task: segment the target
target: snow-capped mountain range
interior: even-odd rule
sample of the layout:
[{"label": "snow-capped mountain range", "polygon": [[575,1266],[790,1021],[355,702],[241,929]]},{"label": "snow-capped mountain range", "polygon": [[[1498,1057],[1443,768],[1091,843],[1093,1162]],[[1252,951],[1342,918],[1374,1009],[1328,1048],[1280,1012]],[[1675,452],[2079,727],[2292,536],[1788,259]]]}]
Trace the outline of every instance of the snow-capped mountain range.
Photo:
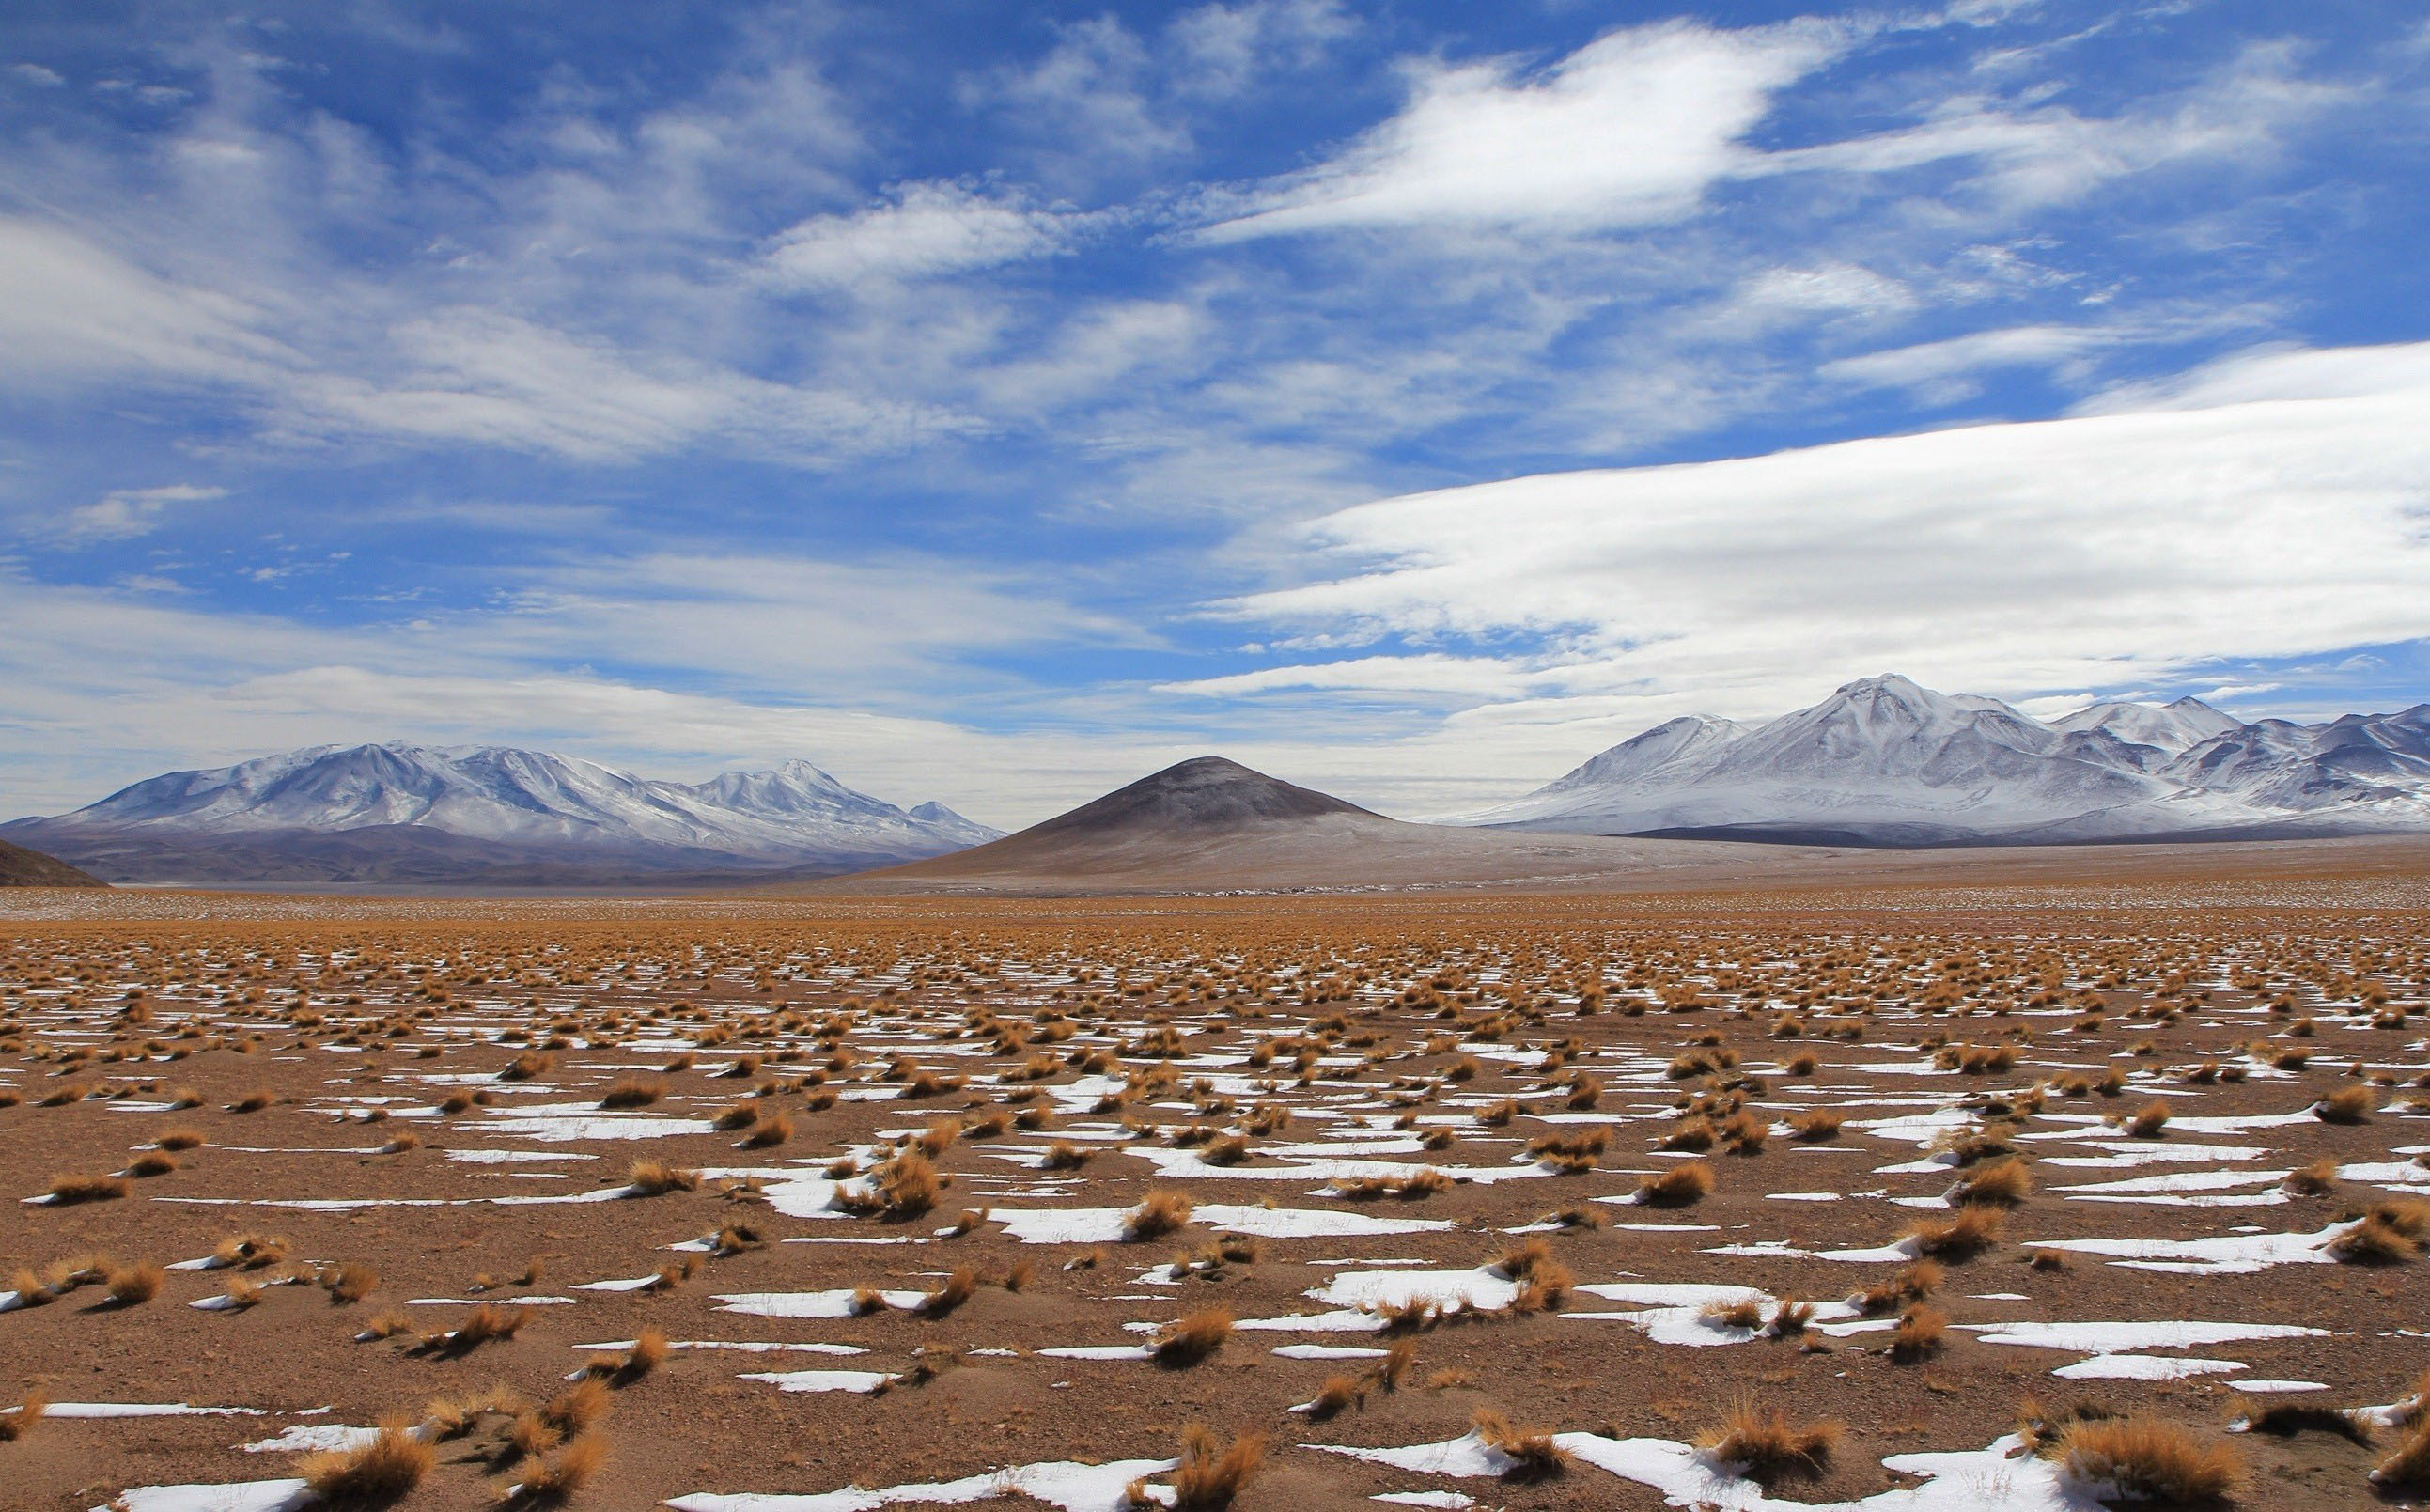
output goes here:
[{"label": "snow-capped mountain range", "polygon": [[2430,705],[2310,726],[2272,720],[2246,723],[2190,697],[2165,706],[2104,702],[2045,723],[1990,697],[1939,694],[1897,675],[1851,682],[1816,706],[1756,724],[1700,715],[1674,719],[1607,750],[1527,797],[1452,822],[1580,834],[1661,834],[1893,845],[2331,835],[2430,829]]},{"label": "snow-capped mountain range", "polygon": [[789,761],[772,771],[725,773],[697,785],[651,780],[574,757],[501,747],[432,748],[393,743],[313,747],[214,770],[174,773],[138,783],[74,813],[0,824],[0,834],[81,865],[110,880],[463,883],[611,881],[626,875],[826,874],[940,855],[1000,836],[934,802],[907,810],[850,789],[807,761]]}]

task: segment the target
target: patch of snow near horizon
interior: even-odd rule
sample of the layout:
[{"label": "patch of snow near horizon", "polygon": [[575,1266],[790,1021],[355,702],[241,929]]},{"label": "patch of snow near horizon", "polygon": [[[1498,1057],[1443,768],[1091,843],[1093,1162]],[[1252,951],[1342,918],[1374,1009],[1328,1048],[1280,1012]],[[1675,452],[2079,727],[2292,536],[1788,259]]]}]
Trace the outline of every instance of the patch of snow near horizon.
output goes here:
[{"label": "patch of snow near horizon", "polygon": [[866,1512],[897,1504],[960,1504],[1018,1494],[1049,1504],[1064,1512],[1123,1512],[1128,1502],[1123,1490],[1132,1480],[1174,1470],[1178,1461],[1139,1459],[1095,1465],[1060,1461],[1011,1467],[950,1482],[913,1484],[875,1489],[850,1487],[825,1493],[691,1493],[670,1499],[664,1504],[680,1512]]},{"label": "patch of snow near horizon", "polygon": [[2324,1383],[2294,1380],[2260,1379],[2247,1378],[2225,1383],[2233,1389],[2253,1394],[2273,1394],[2305,1392],[2328,1389]]},{"label": "patch of snow near horizon", "polygon": [[[670,1350],[729,1350],[758,1353],[771,1352],[804,1352],[841,1355],[855,1355],[869,1353],[865,1348],[837,1343],[700,1340],[675,1340],[669,1343]],[[622,1352],[637,1347],[634,1338],[604,1342],[576,1344],[570,1347],[583,1350]]]},{"label": "patch of snow near horizon", "polygon": [[246,1443],[241,1446],[245,1454],[349,1451],[367,1445],[378,1437],[379,1429],[329,1424],[305,1424],[289,1427],[276,1437]]},{"label": "patch of snow near horizon", "polygon": [[[857,1288],[793,1292],[761,1292],[715,1295],[719,1311],[774,1318],[829,1319],[856,1317],[852,1304]],[[884,1290],[879,1293],[888,1307],[907,1311],[919,1304],[926,1294],[919,1290]]]},{"label": "patch of snow near horizon", "polygon": [[[2104,1512],[2094,1489],[2069,1481],[2059,1464],[2023,1454],[2021,1439],[2006,1435],[1982,1450],[1891,1455],[1881,1462],[1889,1470],[1926,1478],[1922,1486],[1894,1488],[1856,1501],[1823,1504],[1771,1498],[1760,1485],[1684,1443],[1657,1438],[1615,1439],[1586,1433],[1561,1433],[1553,1441],[1575,1459],[1656,1490],[1671,1507],[1712,1508],[1717,1512]],[[1452,1440],[1394,1449],[1313,1444],[1301,1446],[1424,1474],[1499,1478],[1514,1462],[1472,1433]]]},{"label": "patch of snow near horizon", "polygon": [[[1613,1312],[1565,1311],[1561,1317],[1588,1321],[1619,1321],[1641,1329],[1653,1342],[1691,1347],[1710,1347],[1747,1341],[1763,1336],[1763,1328],[1749,1329],[1707,1321],[1704,1315],[1706,1307],[1751,1301],[1770,1314],[1781,1300],[1756,1288],[1709,1284],[1613,1283],[1578,1286],[1573,1289],[1611,1301],[1637,1304],[1639,1310]],[[1859,1311],[1842,1301],[1811,1303],[1816,1321],[1834,1321],[1856,1317]]]},{"label": "patch of snow near horizon", "polygon": [[787,1393],[803,1394],[840,1392],[869,1394],[892,1379],[888,1372],[822,1370],[784,1372],[755,1372],[741,1374],[738,1379],[769,1383]]},{"label": "patch of snow near horizon", "polygon": [[[66,1402],[49,1404],[42,1412],[44,1418],[94,1420],[189,1416],[266,1416],[269,1410],[240,1406],[198,1406],[187,1404],[124,1404]],[[0,1413],[15,1413],[20,1409],[10,1405]]]},{"label": "patch of snow near horizon", "polygon": [[260,1481],[209,1485],[148,1486],[125,1489],[107,1506],[93,1508],[91,1512],[290,1512],[319,1501],[305,1481],[293,1477]]},{"label": "patch of snow near horizon", "polygon": [[2206,1374],[2230,1373],[2251,1368],[2243,1362],[2195,1357],[2168,1357],[2130,1354],[2098,1354],[2052,1371],[2054,1376],[2065,1379],[2136,1380],[2172,1380]]},{"label": "patch of snow near horizon", "polygon": [[2248,1274],[2284,1264],[2336,1264],[2327,1245],[2355,1224],[2337,1221],[2313,1234],[2270,1233],[2226,1236],[2192,1240],[2119,1238],[2039,1241],[2027,1246],[2112,1256],[2108,1263],[2119,1267],[2181,1274]]},{"label": "patch of snow near horizon", "polygon": [[1325,1287],[1308,1289],[1303,1295],[1341,1307],[1371,1309],[1407,1305],[1423,1299],[1445,1306],[1490,1311],[1506,1306],[1518,1293],[1520,1283],[1490,1267],[1458,1271],[1347,1271],[1336,1275]]},{"label": "patch of snow near horizon", "polygon": [[1958,1328],[1976,1333],[1979,1342],[2069,1351],[2096,1356],[2155,1349],[2174,1349],[2254,1340],[2333,1337],[2328,1330],[2297,1325],[2173,1321],[2016,1321],[1989,1324],[1955,1324]]},{"label": "patch of snow near horizon", "polygon": [[[1190,1223],[1275,1239],[1346,1237],[1373,1237],[1443,1231],[1457,1227],[1456,1221],[1381,1217],[1325,1209],[1285,1209],[1248,1205],[1200,1205],[1193,1207]],[[1004,1224],[1007,1235],[1028,1244],[1109,1243],[1122,1241],[1134,1208],[995,1209],[988,1217]]]}]

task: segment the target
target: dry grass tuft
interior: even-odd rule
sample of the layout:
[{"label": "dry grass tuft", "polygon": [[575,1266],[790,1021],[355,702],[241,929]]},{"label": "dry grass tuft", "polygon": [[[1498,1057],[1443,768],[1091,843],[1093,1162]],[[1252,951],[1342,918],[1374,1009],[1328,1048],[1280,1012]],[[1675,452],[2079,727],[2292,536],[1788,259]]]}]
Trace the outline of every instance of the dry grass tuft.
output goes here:
[{"label": "dry grass tuft", "polygon": [[1480,1407],[1473,1415],[1474,1429],[1486,1444],[1507,1457],[1510,1462],[1502,1472],[1505,1479],[1523,1482],[1546,1479],[1564,1473],[1573,1464],[1571,1456],[1556,1445],[1552,1435],[1540,1429],[1515,1427],[1503,1414],[1490,1407]]},{"label": "dry grass tuft", "polygon": [[2003,1213],[1987,1206],[1969,1206],[1948,1221],[1927,1221],[1911,1226],[1902,1238],[1913,1243],[1916,1253],[1938,1261],[1964,1262],[1997,1245],[2006,1221]]},{"label": "dry grass tuft", "polygon": [[1843,1116],[1835,1110],[1817,1108],[1799,1115],[1789,1122],[1793,1137],[1803,1142],[1822,1142],[1837,1138],[1843,1123]]},{"label": "dry grass tuft", "polygon": [[1961,1205],[2016,1206],[2023,1202],[2034,1188],[2030,1169],[2022,1158],[2012,1155],[1971,1171],[1957,1186],[1951,1199]]},{"label": "dry grass tuft", "polygon": [[2240,1458],[2230,1444],[2204,1440],[2175,1423],[2144,1416],[2087,1419],[2069,1423],[2055,1445],[2072,1473],[2084,1480],[2107,1483],[2116,1488],[2119,1500],[2151,1502],[2182,1506],[2221,1504],[2234,1493],[2244,1476]]},{"label": "dry grass tuft", "polygon": [[1937,1354],[1943,1346],[1948,1321],[1947,1315],[1928,1304],[1918,1302],[1906,1309],[1891,1335],[1889,1353],[1893,1359],[1902,1363],[1912,1363]]},{"label": "dry grass tuft", "polygon": [[2322,1122],[2338,1124],[2360,1124],[2368,1122],[2376,1108],[2375,1099],[2369,1086],[2354,1085],[2339,1089],[2322,1099],[2313,1108],[2314,1115]]},{"label": "dry grass tuft", "polygon": [[2338,1260],[2350,1264],[2385,1265],[2406,1263],[2421,1257],[2424,1235],[2430,1235],[2430,1205],[2404,1202],[2379,1202],[2354,1226],[2329,1243],[2329,1253]]},{"label": "dry grass tuft", "polygon": [[699,1188],[702,1179],[698,1171],[677,1168],[658,1158],[635,1159],[627,1169],[627,1183],[638,1196],[657,1196],[674,1191],[693,1191]]},{"label": "dry grass tuft", "polygon": [[1720,1427],[1698,1437],[1696,1445],[1721,1463],[1739,1467],[1742,1472],[1765,1486],[1788,1476],[1812,1476],[1822,1474],[1845,1430],[1842,1424],[1830,1420],[1794,1425],[1778,1408],[1761,1413],[1750,1403],[1741,1402],[1730,1409]]},{"label": "dry grass tuft", "polygon": [[389,1505],[410,1492],[435,1466],[435,1451],[416,1437],[403,1420],[389,1420],[380,1423],[374,1439],[356,1449],[314,1454],[303,1462],[298,1471],[308,1487],[322,1501],[336,1508],[370,1508]]},{"label": "dry grass tuft", "polygon": [[594,1478],[603,1463],[608,1448],[605,1435],[591,1433],[578,1437],[528,1472],[510,1497],[511,1504],[518,1506],[549,1506],[564,1504]]},{"label": "dry grass tuft", "polygon": [[129,1188],[127,1181],[116,1176],[56,1177],[46,1191],[54,1205],[72,1205],[90,1202],[120,1199],[125,1196]]},{"label": "dry grass tuft", "polygon": [[158,1264],[150,1260],[109,1269],[105,1283],[111,1302],[123,1306],[138,1305],[155,1300],[165,1281],[165,1270]]},{"label": "dry grass tuft", "polygon": [[1174,1189],[1156,1188],[1149,1191],[1139,1205],[1127,1217],[1124,1226],[1124,1239],[1135,1242],[1151,1240],[1176,1232],[1187,1224],[1193,1210],[1193,1204],[1188,1194]]},{"label": "dry grass tuft", "polygon": [[1306,1410],[1308,1417],[1315,1421],[1327,1421],[1355,1406],[1363,1406],[1366,1391],[1365,1384],[1349,1375],[1336,1374],[1326,1378]]},{"label": "dry grass tuft", "polygon": [[1198,1365],[1221,1349],[1233,1328],[1234,1316],[1228,1308],[1219,1306],[1197,1309],[1158,1330],[1152,1346],[1157,1363],[1169,1368],[1186,1368]]},{"label": "dry grass tuft", "polygon": [[661,1082],[645,1082],[638,1077],[622,1077],[619,1082],[612,1082],[605,1096],[599,1096],[602,1108],[644,1108],[666,1094],[666,1085]]},{"label": "dry grass tuft", "polygon": [[207,1137],[199,1131],[184,1127],[165,1131],[155,1138],[154,1143],[159,1149],[172,1152],[186,1151],[204,1146],[208,1143]]},{"label": "dry grass tuft", "polygon": [[28,1435],[42,1419],[48,1407],[47,1399],[37,1391],[29,1391],[22,1398],[17,1412],[0,1416],[0,1443],[13,1442]]},{"label": "dry grass tuft", "polygon": [[[1173,1476],[1173,1512],[1224,1512],[1259,1468],[1265,1456],[1267,1441],[1262,1434],[1243,1434],[1222,1445],[1207,1428],[1194,1424],[1185,1430],[1183,1454]],[[1129,1495],[1134,1506],[1155,1505],[1135,1482]]]},{"label": "dry grass tuft", "polygon": [[2338,1163],[2331,1157],[2323,1157],[2288,1174],[2280,1184],[2283,1189],[2294,1195],[2310,1196],[2326,1196],[2335,1194],[2338,1188]]},{"label": "dry grass tuft", "polygon": [[2384,1490],[2401,1492],[2417,1492],[2430,1488],[2430,1413],[2416,1417],[2393,1449],[2371,1472],[2371,1480]]},{"label": "dry grass tuft", "polygon": [[1636,1201],[1642,1205],[1662,1207],[1690,1206],[1711,1193],[1714,1186],[1712,1169],[1708,1162],[1698,1161],[1683,1164],[1641,1181],[1636,1192]]},{"label": "dry grass tuft", "polygon": [[932,1318],[941,1318],[947,1316],[969,1301],[977,1288],[978,1279],[974,1270],[965,1267],[956,1269],[943,1283],[926,1292],[914,1310]]},{"label": "dry grass tuft", "polygon": [[2139,1138],[2154,1138],[2161,1137],[2172,1113],[2166,1100],[2155,1099],[2144,1105],[2124,1121],[2122,1126],[2127,1133]]},{"label": "dry grass tuft", "polygon": [[794,1124],[790,1116],[779,1113],[759,1122],[740,1144],[745,1149],[768,1149],[786,1143],[793,1136]]}]

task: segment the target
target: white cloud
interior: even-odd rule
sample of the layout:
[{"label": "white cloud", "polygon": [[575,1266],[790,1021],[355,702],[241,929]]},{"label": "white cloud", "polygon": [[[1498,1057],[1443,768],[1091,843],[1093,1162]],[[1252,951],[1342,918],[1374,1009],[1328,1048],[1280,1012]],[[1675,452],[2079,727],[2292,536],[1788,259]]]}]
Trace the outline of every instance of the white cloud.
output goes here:
[{"label": "white cloud", "polygon": [[2044,422],[1978,425],[1706,463],[1538,476],[1380,501],[1323,517],[1309,535],[1358,565],[1345,576],[1236,600],[1228,611],[1262,623],[1439,640],[1541,636],[1593,649],[1609,687],[1703,690],[1707,702],[1780,707],[1844,677],[1897,669],[1936,686],[1996,692],[2120,685],[2223,656],[2282,656],[2430,636],[2430,345],[2334,354],[2284,353],[2219,364],[2174,386],[2174,404]]},{"label": "white cloud", "polygon": [[1957,397],[1973,390],[1964,380],[1987,369],[2038,367],[2079,374],[2089,371],[2082,359],[2087,354],[2116,345],[2137,334],[2119,328],[2035,325],[1975,332],[1960,337],[1835,359],[1816,370],[1822,379],[1867,388],[1902,388],[1923,390],[1936,397]]},{"label": "white cloud", "polygon": [[1506,60],[1415,70],[1412,100],[1398,113],[1323,165],[1265,187],[1240,212],[1203,233],[1213,240],[1352,227],[1526,225],[1573,229],[1661,223],[1693,211],[1707,187],[1741,169],[1752,154],[1742,139],[1770,110],[1773,94],[1828,60],[1847,44],[1847,32],[1813,22],[1732,31],[1673,22],[1610,33],[1532,76]]},{"label": "white cloud", "polygon": [[191,485],[172,485],[149,489],[112,490],[98,501],[71,509],[58,523],[53,534],[70,542],[125,539],[146,534],[157,528],[170,505],[208,501],[226,496],[226,489]]},{"label": "white cloud", "polygon": [[20,62],[10,66],[9,73],[21,81],[43,88],[54,88],[61,86],[64,82],[62,76],[55,71],[45,66],[30,62]]},{"label": "white cloud", "polygon": [[1031,208],[1015,196],[982,192],[967,184],[914,183],[897,186],[884,202],[851,214],[821,216],[797,224],[775,239],[761,262],[761,276],[773,287],[793,290],[848,289],[873,282],[907,281],[996,266],[1052,254],[1070,245],[1081,218]]},{"label": "white cloud", "polygon": [[1176,57],[1179,87],[1187,93],[1207,96],[1234,95],[1247,89],[1262,72],[1274,68],[1306,68],[1320,61],[1330,45],[1356,31],[1358,24],[1337,0],[1247,0],[1240,5],[1207,4],[1179,15],[1168,28],[1167,42]]}]

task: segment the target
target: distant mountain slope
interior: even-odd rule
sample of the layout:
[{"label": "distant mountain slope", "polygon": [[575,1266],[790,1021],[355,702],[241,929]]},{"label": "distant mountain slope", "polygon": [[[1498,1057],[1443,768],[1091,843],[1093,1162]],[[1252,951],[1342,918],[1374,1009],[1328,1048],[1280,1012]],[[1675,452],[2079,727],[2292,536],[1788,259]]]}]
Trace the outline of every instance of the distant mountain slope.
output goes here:
[{"label": "distant mountain slope", "polygon": [[1453,822],[1575,834],[1697,836],[1806,842],[1896,845],[2280,835],[2341,835],[2430,829],[2430,706],[2310,727],[2272,721],[2246,724],[2190,697],[2163,706],[2109,702],[2045,724],[1992,698],[1936,693],[1900,676],[1851,682],[1816,706],[1751,726],[1705,717],[1671,721],[1606,751],[1525,798]]},{"label": "distant mountain slope", "polygon": [[850,789],[804,760],[767,772],[725,773],[696,786],[649,780],[585,760],[506,747],[318,746],[220,769],[175,773],[138,783],[75,813],[0,825],[0,834],[39,845],[118,880],[372,883],[601,883],[624,877],[834,872],[934,856],[998,836],[936,803],[908,811]]},{"label": "distant mountain slope", "polygon": [[1589,886],[1727,862],[1756,848],[1691,845],[1678,842],[1512,835],[1400,822],[1215,756],[1177,764],[1012,836],[951,855],[821,884],[821,890],[899,892],[1103,893],[1266,891],[1490,885]]},{"label": "distant mountain slope", "polygon": [[108,885],[74,866],[45,854],[0,839],[0,887],[80,888],[100,888]]}]

